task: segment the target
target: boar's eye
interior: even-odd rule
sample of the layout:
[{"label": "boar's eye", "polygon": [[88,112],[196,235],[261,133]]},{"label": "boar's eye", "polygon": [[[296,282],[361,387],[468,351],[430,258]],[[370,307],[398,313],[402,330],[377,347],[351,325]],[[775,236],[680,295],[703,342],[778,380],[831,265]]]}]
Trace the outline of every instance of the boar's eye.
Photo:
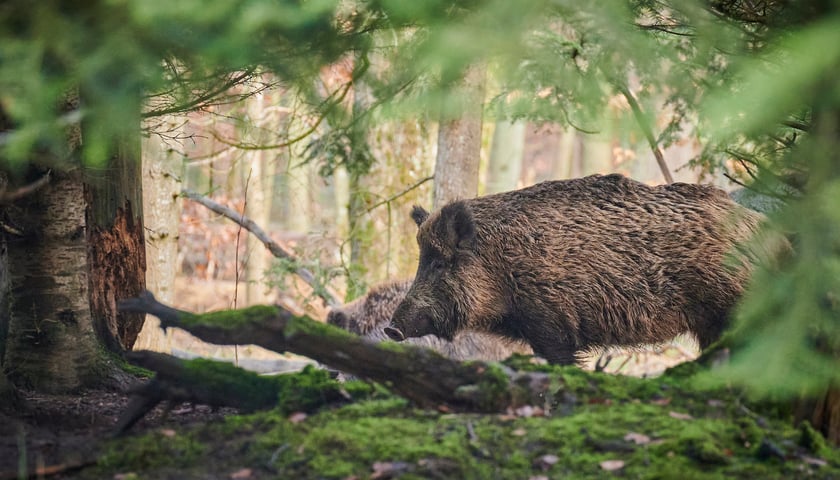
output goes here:
[{"label": "boar's eye", "polygon": [[444,268],[445,264],[442,259],[435,259],[431,261],[430,266],[431,269],[437,271],[437,270],[441,270]]}]

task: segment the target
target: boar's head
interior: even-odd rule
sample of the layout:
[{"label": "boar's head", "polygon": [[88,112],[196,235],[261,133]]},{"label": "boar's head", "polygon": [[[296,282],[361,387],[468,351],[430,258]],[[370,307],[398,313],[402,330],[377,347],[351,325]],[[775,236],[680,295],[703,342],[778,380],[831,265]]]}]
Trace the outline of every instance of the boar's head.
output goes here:
[{"label": "boar's head", "polygon": [[420,250],[420,259],[415,279],[404,299],[399,305],[385,331],[389,338],[400,341],[408,337],[417,337],[432,334],[451,341],[456,333],[466,327],[471,321],[470,316],[486,295],[487,274],[483,268],[476,253],[477,237],[473,215],[465,201],[457,201],[447,205],[436,214],[431,215],[422,208],[415,206],[411,215],[418,226],[417,240]]}]

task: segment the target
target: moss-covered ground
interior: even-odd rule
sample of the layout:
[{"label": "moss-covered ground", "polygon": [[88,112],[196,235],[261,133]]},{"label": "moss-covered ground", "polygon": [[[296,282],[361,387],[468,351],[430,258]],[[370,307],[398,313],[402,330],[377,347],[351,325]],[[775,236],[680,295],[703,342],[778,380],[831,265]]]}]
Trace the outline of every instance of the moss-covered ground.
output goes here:
[{"label": "moss-covered ground", "polygon": [[[342,386],[349,400],[306,414],[291,411],[286,406],[299,403],[285,401],[274,411],[227,417],[224,421],[177,430],[162,430],[113,440],[97,466],[80,472],[82,478],[279,478],[302,479],[399,478],[493,479],[592,478],[690,479],[699,478],[739,479],[840,478],[840,455],[806,424],[794,425],[784,408],[748,400],[741,392],[732,389],[699,387],[687,367],[652,380],[587,372],[574,367],[535,366],[521,359],[513,361],[518,368],[539,368],[553,374],[557,394],[542,404],[499,415],[455,414],[416,409],[381,388],[353,381]],[[306,369],[299,384],[321,384],[333,389],[318,370]]]}]

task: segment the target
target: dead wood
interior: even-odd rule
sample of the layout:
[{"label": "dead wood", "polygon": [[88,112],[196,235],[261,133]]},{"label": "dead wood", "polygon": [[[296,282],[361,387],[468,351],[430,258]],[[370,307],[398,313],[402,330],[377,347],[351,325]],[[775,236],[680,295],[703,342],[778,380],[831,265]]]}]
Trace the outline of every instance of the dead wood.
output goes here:
[{"label": "dead wood", "polygon": [[[130,390],[131,400],[115,426],[116,435],[125,432],[161,402],[166,401],[171,405],[186,402],[217,407],[233,407],[245,412],[249,412],[277,407],[279,400],[283,402],[285,408],[292,411],[308,411],[323,404],[345,399],[337,385],[332,388],[311,385],[301,386],[289,381],[289,377],[267,377],[250,372],[228,363],[202,359],[183,360],[166,354],[148,351],[126,353],[126,360],[157,373],[153,379]],[[319,388],[317,395],[301,390]],[[308,402],[315,397],[317,402]],[[284,400],[290,396],[294,400]]]},{"label": "dead wood", "polygon": [[[478,362],[456,362],[424,348],[387,342],[373,343],[336,327],[311,320],[307,317],[298,317],[279,307],[256,306],[240,310],[195,314],[178,310],[157,302],[149,291],[136,298],[120,302],[120,310],[147,313],[157,316],[163,328],[175,327],[182,328],[204,341],[216,344],[255,344],[276,352],[291,352],[308,357],[328,366],[359,377],[383,383],[396,393],[422,407],[457,412],[502,412],[524,405],[547,405],[548,376],[541,373],[519,373],[497,364]],[[154,365],[146,366],[156,371]]]}]

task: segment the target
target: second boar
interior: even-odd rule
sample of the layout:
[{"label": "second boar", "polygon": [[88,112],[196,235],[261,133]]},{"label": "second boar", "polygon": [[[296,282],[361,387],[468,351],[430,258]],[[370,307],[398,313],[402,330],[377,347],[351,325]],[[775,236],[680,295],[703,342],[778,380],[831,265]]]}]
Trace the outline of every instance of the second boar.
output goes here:
[{"label": "second boar", "polygon": [[[389,339],[382,331],[388,324],[399,303],[404,299],[412,283],[410,280],[386,283],[372,288],[368,294],[330,312],[327,319],[329,323],[371,340],[380,341]],[[410,343],[435,350],[445,356],[458,360],[475,360],[496,361],[503,360],[515,353],[532,354],[531,350],[527,343],[513,340],[489,333],[464,331],[454,336],[450,341],[431,335],[410,339]]]}]

